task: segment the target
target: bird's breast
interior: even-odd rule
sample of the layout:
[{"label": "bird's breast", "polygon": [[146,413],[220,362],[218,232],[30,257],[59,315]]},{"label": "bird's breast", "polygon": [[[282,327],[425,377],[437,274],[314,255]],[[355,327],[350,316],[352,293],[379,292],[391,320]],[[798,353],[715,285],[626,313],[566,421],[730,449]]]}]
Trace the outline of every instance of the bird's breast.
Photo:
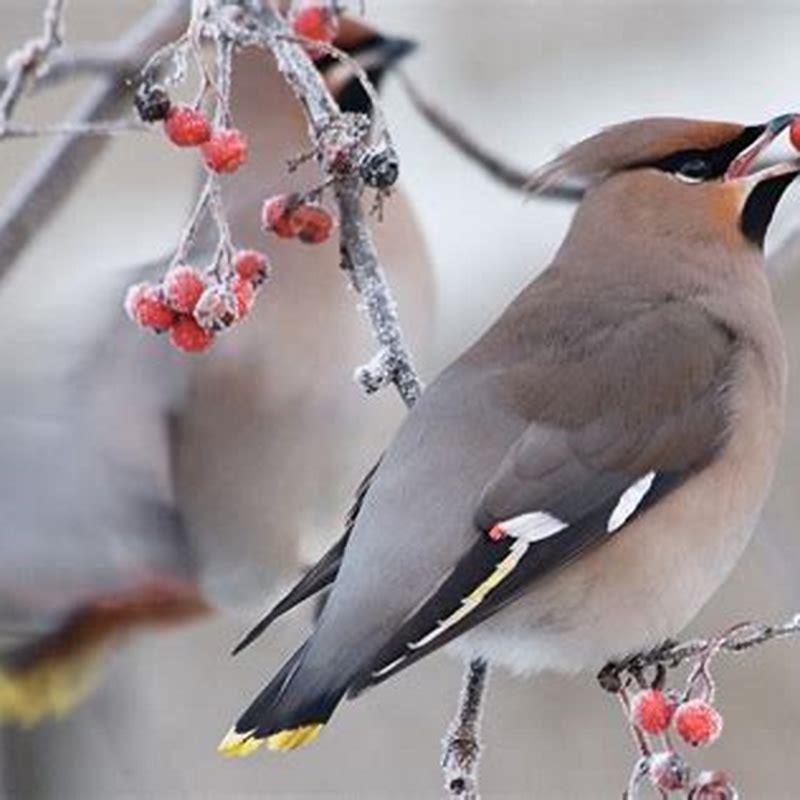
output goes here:
[{"label": "bird's breast", "polygon": [[533,586],[528,594],[454,643],[453,648],[470,657],[479,654],[519,672],[553,669],[568,672],[600,668],[607,660],[657,644],[680,633],[722,583],[740,557],[754,529],[772,479],[782,430],[783,398],[753,352],[748,352],[741,360],[730,398],[732,417],[730,437],[716,459],[600,547]]}]

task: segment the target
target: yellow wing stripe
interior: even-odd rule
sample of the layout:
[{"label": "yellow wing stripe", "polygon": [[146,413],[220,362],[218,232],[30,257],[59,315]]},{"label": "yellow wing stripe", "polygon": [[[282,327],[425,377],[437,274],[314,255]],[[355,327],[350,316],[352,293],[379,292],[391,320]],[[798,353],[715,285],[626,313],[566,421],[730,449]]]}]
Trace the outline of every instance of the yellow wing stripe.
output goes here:
[{"label": "yellow wing stripe", "polygon": [[440,622],[434,630],[420,639],[408,645],[409,649],[418,649],[424,646],[464,618],[480,605],[487,595],[512,573],[530,546],[530,542],[519,540],[514,543],[508,555],[496,565],[491,575],[480,584],[468,595],[462,599],[460,608],[452,614]]},{"label": "yellow wing stripe", "polygon": [[251,754],[266,744],[267,749],[274,751],[286,751],[296,749],[311,743],[317,739],[324,727],[323,723],[315,723],[292,729],[283,730],[265,737],[255,737],[255,730],[243,733],[239,733],[232,727],[218,746],[218,752],[227,757],[245,757]]}]

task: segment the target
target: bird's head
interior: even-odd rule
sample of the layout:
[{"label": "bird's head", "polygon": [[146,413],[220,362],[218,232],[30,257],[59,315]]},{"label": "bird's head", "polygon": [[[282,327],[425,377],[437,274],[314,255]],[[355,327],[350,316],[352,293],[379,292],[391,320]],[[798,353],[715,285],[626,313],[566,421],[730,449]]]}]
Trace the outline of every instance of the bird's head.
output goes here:
[{"label": "bird's head", "polygon": [[[384,77],[404,58],[413,52],[417,45],[411,40],[382,34],[358,20],[346,16],[342,21],[338,35],[334,43],[336,47],[348,54],[361,66],[374,86],[379,89]],[[343,111],[370,114],[371,102],[350,65],[339,61],[331,56],[324,56],[316,64],[323,75],[330,91],[337,100]]]},{"label": "bird's head", "polygon": [[605,200],[627,197],[626,206],[634,216],[658,213],[667,209],[675,210],[685,221],[702,208],[704,221],[712,220],[718,233],[740,237],[760,247],[778,202],[786,189],[800,171],[800,160],[796,158],[755,170],[757,160],[798,115],[785,114],[756,125],[671,118],[647,118],[615,125],[575,145],[537,171],[531,179],[532,190],[556,184],[572,184],[587,188],[591,194],[605,195]]}]

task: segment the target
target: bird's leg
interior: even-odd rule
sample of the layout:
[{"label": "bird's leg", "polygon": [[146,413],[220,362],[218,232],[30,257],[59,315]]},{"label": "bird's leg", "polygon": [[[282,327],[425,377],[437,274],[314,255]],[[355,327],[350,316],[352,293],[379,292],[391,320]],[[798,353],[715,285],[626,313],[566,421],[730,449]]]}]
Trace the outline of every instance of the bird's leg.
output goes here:
[{"label": "bird's leg", "polygon": [[445,788],[448,798],[462,800],[479,800],[477,773],[480,750],[480,727],[481,705],[488,674],[488,663],[482,659],[474,659],[468,665],[456,715],[449,727],[443,743],[442,767],[445,779]]}]

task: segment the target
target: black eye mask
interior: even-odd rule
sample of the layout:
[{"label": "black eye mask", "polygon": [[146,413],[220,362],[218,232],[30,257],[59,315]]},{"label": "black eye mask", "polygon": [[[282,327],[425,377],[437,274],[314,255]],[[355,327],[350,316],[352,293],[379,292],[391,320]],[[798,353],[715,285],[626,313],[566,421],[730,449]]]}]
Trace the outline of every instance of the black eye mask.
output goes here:
[{"label": "black eye mask", "polygon": [[662,171],[683,176],[698,181],[715,179],[723,176],[731,163],[742,151],[756,140],[764,131],[766,126],[762,125],[747,126],[736,138],[725,144],[715,148],[705,150],[697,149],[689,149],[675,153],[649,165]]}]

